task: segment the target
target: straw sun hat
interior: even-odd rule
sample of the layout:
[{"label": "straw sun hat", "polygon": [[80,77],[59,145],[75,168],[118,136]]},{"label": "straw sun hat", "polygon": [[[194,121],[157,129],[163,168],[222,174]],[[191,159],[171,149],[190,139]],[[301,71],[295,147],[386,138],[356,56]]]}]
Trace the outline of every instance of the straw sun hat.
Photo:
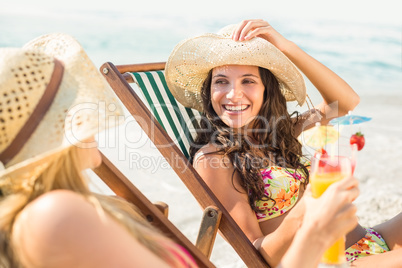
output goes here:
[{"label": "straw sun hat", "polygon": [[269,42],[264,39],[257,37],[245,42],[233,41],[230,37],[236,25],[229,25],[219,31],[218,34],[205,34],[184,40],[177,45],[172,52],[167,62],[165,70],[166,81],[168,86],[175,98],[185,106],[202,111],[202,102],[200,93],[202,85],[210,70],[216,67],[226,65],[250,65],[262,67],[271,71],[279,81],[282,93],[285,97],[287,101],[297,101],[300,106],[303,105],[306,97],[306,89],[303,77],[301,73],[297,68],[282,52]]},{"label": "straw sun hat", "polygon": [[[123,115],[121,108],[111,89],[89,58],[79,43],[73,37],[63,34],[52,34],[39,37],[31,41],[22,48],[0,48],[0,55],[0,188],[3,193],[15,190],[23,184],[32,183],[37,176],[49,165],[50,160],[72,145],[83,147],[93,147],[97,146],[84,141],[106,128],[114,126],[121,122],[119,115]],[[17,182],[16,178],[22,179],[21,183]]]}]

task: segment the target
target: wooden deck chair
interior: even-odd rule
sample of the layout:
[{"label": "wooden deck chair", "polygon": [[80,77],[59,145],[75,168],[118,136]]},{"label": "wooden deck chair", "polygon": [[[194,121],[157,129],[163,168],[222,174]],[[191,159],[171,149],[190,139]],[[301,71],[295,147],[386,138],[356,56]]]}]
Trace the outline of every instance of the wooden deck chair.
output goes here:
[{"label": "wooden deck chair", "polygon": [[[157,63],[126,65],[115,66],[111,63],[104,63],[100,69],[110,85],[127,109],[151,140],[201,206],[205,210],[203,215],[214,214],[221,214],[221,220],[215,220],[221,233],[225,239],[234,249],[248,267],[270,267],[239,227],[224,207],[190,164],[188,159],[189,155],[188,150],[193,138],[195,126],[200,115],[198,111],[185,108],[174,99],[167,86],[164,77],[164,70],[165,62]],[[215,234],[211,233],[207,239],[203,239],[201,234],[201,242],[196,243],[204,254],[209,258],[213,244]],[[131,85],[138,87],[147,103],[143,102]],[[123,185],[128,182],[119,182],[119,176],[109,175],[117,178],[112,184]],[[213,227],[204,227],[208,229]]]}]

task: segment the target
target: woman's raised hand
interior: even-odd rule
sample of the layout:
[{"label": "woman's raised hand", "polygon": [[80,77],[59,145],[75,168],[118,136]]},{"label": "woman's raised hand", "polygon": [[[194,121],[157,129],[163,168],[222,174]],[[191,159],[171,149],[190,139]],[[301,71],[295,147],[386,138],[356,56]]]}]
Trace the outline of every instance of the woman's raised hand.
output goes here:
[{"label": "woman's raised hand", "polygon": [[283,52],[286,51],[290,41],[285,38],[274,29],[268,22],[261,19],[253,19],[249,20],[244,20],[238,24],[232,34],[232,39],[236,41],[246,41],[251,39],[255,37],[259,37],[264,39],[270,42],[276,47]]}]

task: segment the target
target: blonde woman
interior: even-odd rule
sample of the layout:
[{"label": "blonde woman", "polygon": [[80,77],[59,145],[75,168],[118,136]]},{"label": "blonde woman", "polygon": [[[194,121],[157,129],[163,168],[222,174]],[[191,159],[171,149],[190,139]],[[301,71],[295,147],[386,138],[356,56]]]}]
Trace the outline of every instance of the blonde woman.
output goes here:
[{"label": "blonde woman", "polygon": [[102,162],[94,136],[100,131],[118,124],[122,111],[112,91],[76,40],[65,34],[52,34],[40,37],[30,42],[22,49],[0,49],[0,225],[0,267],[196,267],[193,259],[177,245],[154,230],[129,203],[115,198],[97,195],[89,191],[87,178],[82,173],[83,169],[95,168]]}]

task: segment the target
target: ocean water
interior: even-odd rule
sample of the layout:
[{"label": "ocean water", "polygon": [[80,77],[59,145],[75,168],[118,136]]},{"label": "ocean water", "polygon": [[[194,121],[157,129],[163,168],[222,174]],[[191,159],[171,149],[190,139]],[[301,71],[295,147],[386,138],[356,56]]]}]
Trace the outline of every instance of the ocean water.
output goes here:
[{"label": "ocean water", "polygon": [[[115,5],[104,1],[86,1],[86,6],[75,0],[69,5],[62,6],[43,0],[34,5],[28,1],[18,0],[14,6],[0,10],[0,47],[19,46],[40,35],[52,32],[65,32],[77,38],[97,66],[107,61],[119,64],[165,61],[176,44],[183,39],[206,32],[215,32],[227,24],[237,23],[246,18],[263,18],[268,20],[280,33],[300,46],[307,52],[340,75],[360,94],[381,92],[388,93],[399,92],[402,88],[402,20],[395,16],[394,6],[390,5],[385,10],[389,16],[378,6],[377,19],[373,21],[361,16],[359,21],[357,14],[365,14],[363,8],[355,6],[355,14],[349,10],[351,6],[344,4],[345,8],[342,12],[347,14],[346,6],[351,14],[347,16],[335,16],[336,6],[333,13],[315,12],[309,11],[308,6],[297,16],[293,14],[279,13],[275,10],[265,13],[259,9],[240,12],[241,8],[235,5],[238,1],[233,1],[233,12],[213,12],[209,14],[198,13],[192,7],[191,11],[185,12],[188,4],[182,1],[173,1],[171,6],[161,1],[156,1],[154,11],[147,6],[141,7],[137,1],[117,1]],[[364,1],[367,8],[376,9],[373,5],[368,5],[369,1]],[[312,2],[319,9],[318,2],[310,0],[305,4]],[[185,11],[179,12],[179,4]],[[389,4],[398,2],[388,0]],[[315,93],[313,88],[310,94]]]},{"label": "ocean water", "polygon": [[[215,32],[226,25],[239,22],[247,18],[265,18],[278,31],[335,72],[351,85],[361,97],[360,112],[374,119],[362,128],[367,132],[365,153],[362,158],[370,167],[375,166],[380,155],[385,163],[388,159],[401,159],[402,143],[398,138],[402,133],[401,124],[395,124],[402,104],[402,23],[397,7],[399,0],[384,0],[380,7],[377,1],[364,0],[340,0],[328,8],[328,2],[316,0],[274,2],[270,1],[251,1],[248,6],[244,6],[244,1],[220,1],[204,0],[202,5],[194,6],[194,2],[177,0],[167,1],[158,0],[147,2],[133,0],[107,1],[86,1],[72,0],[67,3],[47,0],[29,1],[16,0],[12,3],[3,3],[0,13],[0,47],[20,47],[30,40],[40,35],[53,32],[65,32],[75,37],[82,45],[97,67],[108,61],[118,64],[124,64],[166,61],[173,47],[183,39],[207,32]],[[100,148],[130,180],[153,201],[163,200],[170,205],[170,219],[190,240],[195,241],[202,212],[195,200],[131,117],[122,127],[109,131],[108,138],[113,141]],[[364,170],[364,165],[358,165],[356,172],[362,179],[362,189],[368,193],[361,202],[362,211],[370,211],[360,217],[366,220],[365,215],[374,214],[371,210],[372,204],[379,204],[382,214],[388,216],[402,209],[400,198],[402,187],[392,187],[391,180],[399,174],[400,163],[394,160],[392,168],[381,171],[385,175],[381,184],[377,185],[378,180],[374,173]],[[212,255],[213,262],[219,267],[244,267],[237,255],[219,236]],[[315,104],[321,100],[317,92],[307,80],[308,92]],[[105,193],[111,192],[98,180],[93,186],[95,190]],[[387,214],[387,209],[392,208],[396,209]],[[382,144],[381,149],[375,144]],[[383,192],[381,187],[388,187]],[[372,222],[373,217],[366,222]],[[371,204],[371,208],[364,205]]]}]

